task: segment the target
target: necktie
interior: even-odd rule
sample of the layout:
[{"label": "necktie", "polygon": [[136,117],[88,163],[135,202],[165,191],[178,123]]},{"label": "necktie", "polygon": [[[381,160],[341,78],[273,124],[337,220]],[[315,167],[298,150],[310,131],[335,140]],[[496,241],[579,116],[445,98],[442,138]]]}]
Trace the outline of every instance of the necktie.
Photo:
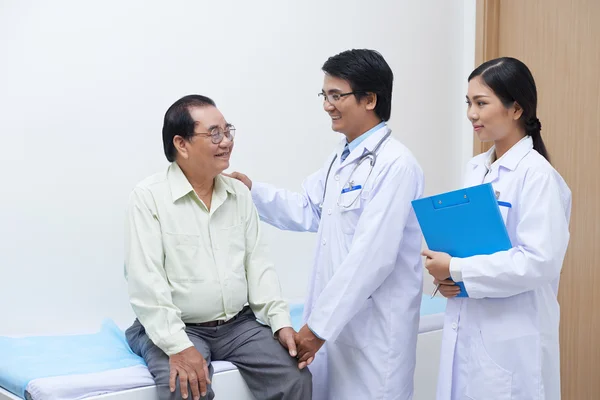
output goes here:
[{"label": "necktie", "polygon": [[344,162],[347,157],[348,156],[350,152],[348,146],[348,144],[346,144],[343,151],[341,155],[341,162]]}]

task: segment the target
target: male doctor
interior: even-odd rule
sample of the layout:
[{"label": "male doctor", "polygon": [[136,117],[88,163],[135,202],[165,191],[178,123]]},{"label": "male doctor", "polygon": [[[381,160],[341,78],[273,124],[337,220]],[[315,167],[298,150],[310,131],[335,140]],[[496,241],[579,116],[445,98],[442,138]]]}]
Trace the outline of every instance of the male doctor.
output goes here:
[{"label": "male doctor", "polygon": [[249,187],[262,220],[280,229],[317,232],[318,240],[304,317],[305,324],[296,336],[299,366],[303,367],[308,363],[313,374],[313,399],[412,399],[420,304],[422,292],[421,233],[410,203],[423,194],[423,172],[409,150],[391,136],[386,123],[390,118],[393,74],[383,57],[374,50],[352,50],[343,52],[328,59],[322,67],[325,74],[322,92],[324,110],[331,116],[332,129],[345,136],[320,169],[305,180],[302,193],[296,193],[261,183],[253,183],[245,175],[235,172],[231,174]]}]

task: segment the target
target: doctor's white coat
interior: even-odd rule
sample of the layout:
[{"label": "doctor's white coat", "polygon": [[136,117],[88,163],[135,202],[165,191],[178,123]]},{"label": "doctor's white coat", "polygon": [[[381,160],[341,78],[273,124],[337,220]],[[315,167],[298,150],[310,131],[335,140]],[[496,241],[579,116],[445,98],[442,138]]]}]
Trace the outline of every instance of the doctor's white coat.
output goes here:
[{"label": "doctor's white coat", "polygon": [[[406,400],[412,398],[417,336],[422,288],[421,233],[410,202],[422,196],[423,176],[420,166],[407,148],[392,138],[385,139],[377,154],[377,160],[370,175],[369,161],[365,161],[352,175],[353,186],[361,185],[364,189],[342,193],[342,187],[347,183],[359,157],[365,152],[373,149],[386,133],[386,126],[367,138],[341,163],[340,159],[345,139],[326,161],[321,169],[307,178],[303,184],[304,193],[296,193],[259,183],[253,184],[252,195],[262,220],[280,229],[317,232],[317,245],[305,309],[304,319],[315,333],[327,341],[310,367],[313,374],[314,399],[346,400],[351,399],[391,399]],[[336,153],[337,157],[331,168],[324,197],[326,174]],[[355,202],[348,208],[337,206],[351,204],[355,197]]]},{"label": "doctor's white coat", "polygon": [[526,137],[490,166],[488,160],[494,149],[473,159],[467,167],[465,187],[491,182],[501,201],[510,203],[512,208],[500,207],[513,248],[493,255],[451,259],[451,276],[461,275],[470,298],[449,298],[446,311],[437,396],[437,400],[560,400],[559,321],[560,317],[557,295],[560,274],[569,239],[568,227],[571,208],[571,192],[561,177],[543,157],[533,149],[532,138]]}]

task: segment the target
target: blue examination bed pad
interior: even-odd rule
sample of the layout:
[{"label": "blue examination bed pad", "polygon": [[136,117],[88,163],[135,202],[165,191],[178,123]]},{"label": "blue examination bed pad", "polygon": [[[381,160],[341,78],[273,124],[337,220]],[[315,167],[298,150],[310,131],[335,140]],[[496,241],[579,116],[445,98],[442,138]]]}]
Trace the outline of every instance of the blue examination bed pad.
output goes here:
[{"label": "blue examination bed pad", "polygon": [[[105,320],[99,332],[92,334],[30,337],[20,338],[0,337],[0,386],[21,398],[25,398],[25,390],[30,381],[41,378],[100,372],[139,365],[146,365],[142,358],[134,354],[128,345],[124,334],[112,320]],[[424,294],[422,299],[420,312],[421,316],[443,313],[446,305],[446,299],[439,297],[430,298]],[[298,331],[302,326],[303,304],[291,304],[290,309],[293,327]]]},{"label": "blue examination bed pad", "polygon": [[[420,316],[432,315],[446,312],[445,311],[446,305],[446,299],[442,297],[438,297],[430,298],[430,296],[424,295],[422,297],[420,312]],[[303,314],[304,306],[303,304],[291,304],[290,307],[290,311],[293,328],[297,331],[302,327],[302,318]]]},{"label": "blue examination bed pad", "polygon": [[31,337],[18,338],[0,337],[0,386],[20,397],[25,398],[26,387],[31,380],[50,377],[100,372],[139,365],[146,365],[142,358],[134,354],[128,345],[124,334],[112,320],[105,320],[102,324],[100,331],[93,334]]}]

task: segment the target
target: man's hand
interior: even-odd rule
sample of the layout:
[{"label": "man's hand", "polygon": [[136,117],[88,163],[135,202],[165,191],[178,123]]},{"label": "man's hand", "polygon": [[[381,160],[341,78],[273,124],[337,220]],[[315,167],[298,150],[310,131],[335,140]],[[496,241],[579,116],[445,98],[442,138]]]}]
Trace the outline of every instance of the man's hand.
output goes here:
[{"label": "man's hand", "polygon": [[179,375],[180,388],[183,399],[188,399],[188,380],[194,400],[199,400],[201,395],[203,398],[207,392],[207,384],[210,384],[208,365],[200,352],[195,347],[191,347],[169,357],[170,371],[170,378],[169,383],[171,392],[175,392],[176,386],[176,379]]},{"label": "man's hand", "polygon": [[460,292],[460,287],[456,285],[453,281],[449,279],[441,281],[435,279],[433,282],[436,286],[440,284],[439,291],[444,297],[449,298],[456,297]]},{"label": "man's hand", "polygon": [[297,354],[295,338],[296,333],[291,327],[285,327],[280,329],[276,332],[276,336],[282,346],[287,349],[291,357],[296,357]]},{"label": "man's hand", "polygon": [[300,330],[296,336],[296,343],[298,351],[298,356],[299,368],[302,369],[312,363],[317,352],[323,345],[325,341],[316,337],[306,324],[300,329]]},{"label": "man's hand", "polygon": [[428,270],[429,274],[439,281],[443,281],[450,278],[450,263],[451,257],[449,254],[441,252],[437,252],[429,250],[423,250],[422,253],[423,256],[427,257],[425,264],[426,269]]},{"label": "man's hand", "polygon": [[232,172],[231,174],[223,173],[223,175],[239,180],[247,186],[250,191],[252,187],[252,181],[245,175],[239,172]]}]

